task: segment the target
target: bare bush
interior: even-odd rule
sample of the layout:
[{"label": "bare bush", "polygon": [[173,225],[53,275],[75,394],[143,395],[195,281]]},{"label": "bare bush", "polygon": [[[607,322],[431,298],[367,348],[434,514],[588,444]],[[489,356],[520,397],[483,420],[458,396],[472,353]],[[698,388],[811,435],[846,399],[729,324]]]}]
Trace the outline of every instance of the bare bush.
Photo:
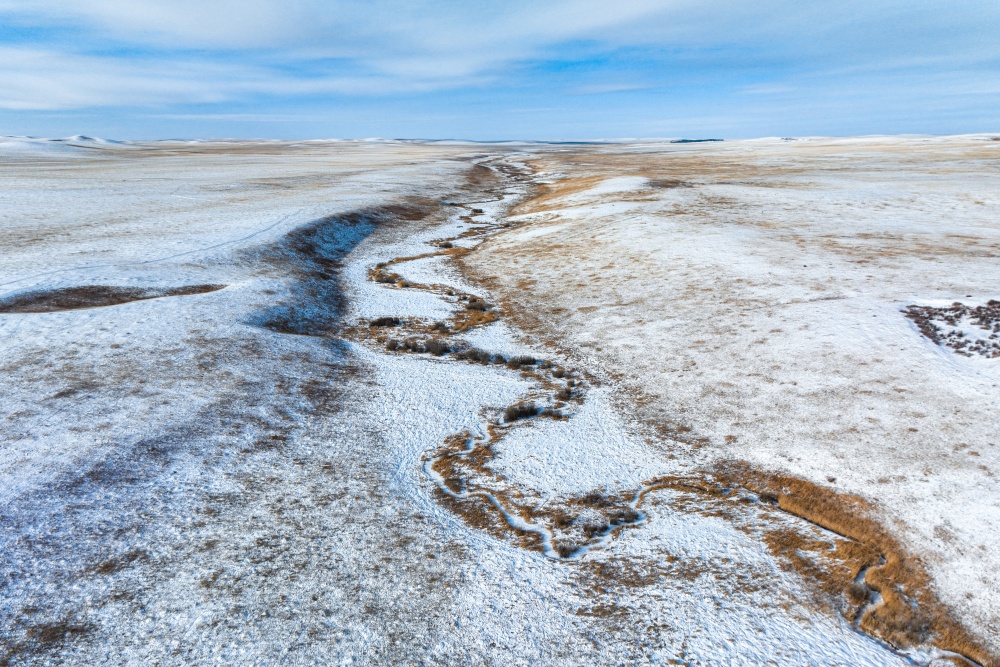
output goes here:
[{"label": "bare bush", "polygon": [[507,367],[513,369],[517,369],[523,366],[527,366],[534,365],[537,361],[534,357],[523,355],[518,356],[514,356],[508,359],[506,363]]},{"label": "bare bush", "polygon": [[535,416],[538,412],[538,408],[533,402],[527,401],[522,401],[507,407],[504,413],[504,420],[507,422],[513,422],[518,420]]},{"label": "bare bush", "polygon": [[611,503],[603,492],[597,491],[591,491],[582,497],[582,501],[587,505],[593,507],[605,507]]},{"label": "bare bush", "polygon": [[446,341],[440,338],[435,338],[427,341],[423,344],[424,351],[436,356],[442,356],[451,352],[451,348]]},{"label": "bare bush", "polygon": [[619,509],[611,513],[608,518],[614,525],[621,525],[633,523],[639,519],[640,515],[638,511],[630,507]]},{"label": "bare bush", "polygon": [[602,535],[609,530],[610,526],[609,522],[603,519],[598,519],[587,522],[583,526],[583,531],[586,536],[591,539],[598,536]]},{"label": "bare bush", "polygon": [[572,543],[566,542],[561,542],[554,545],[554,549],[561,558],[567,558],[573,555],[578,550],[578,546]]},{"label": "bare bush", "polygon": [[456,353],[455,357],[459,359],[472,361],[483,364],[488,364],[493,360],[493,355],[486,351],[478,348],[467,348]]}]

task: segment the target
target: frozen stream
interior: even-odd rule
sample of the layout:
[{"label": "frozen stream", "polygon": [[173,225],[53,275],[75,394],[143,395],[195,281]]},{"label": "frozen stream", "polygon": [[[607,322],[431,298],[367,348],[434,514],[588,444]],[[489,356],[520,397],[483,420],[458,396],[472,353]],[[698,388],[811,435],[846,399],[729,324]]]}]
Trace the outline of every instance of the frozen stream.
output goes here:
[{"label": "frozen stream", "polygon": [[[869,665],[907,664],[906,660],[852,629],[846,620],[821,615],[794,601],[808,599],[795,578],[784,573],[760,544],[721,519],[679,510],[669,490],[648,497],[639,515],[613,525],[589,544],[559,553],[553,547],[551,531],[524,514],[523,507],[548,507],[593,492],[635,499],[645,480],[674,471],[670,460],[625,426],[608,388],[582,383],[587,395],[561,407],[565,421],[537,416],[509,426],[502,409],[527,398],[541,411],[550,389],[522,369],[496,362],[499,356],[528,355],[560,368],[567,365],[545,353],[504,321],[446,337],[453,351],[472,347],[492,353],[494,364],[475,363],[448,355],[384,350],[387,337],[432,332],[434,323],[454,318],[464,307],[458,296],[472,290],[488,302],[491,296],[465,283],[444,256],[428,259],[425,255],[440,251],[441,241],[500,224],[505,206],[518,192],[496,201],[464,201],[447,222],[414,232],[377,232],[349,256],[345,265],[351,321],[360,331],[377,318],[395,317],[403,323],[385,327],[391,332],[352,344],[352,351],[373,374],[370,420],[383,428],[384,446],[396,451],[395,492],[410,498],[468,546],[476,576],[470,586],[457,592],[464,610],[455,624],[512,642],[569,632],[587,635],[601,648],[602,662],[614,663],[638,651],[653,663]],[[452,491],[433,467],[441,443],[464,433],[454,451],[464,453],[491,437],[491,429],[504,428],[503,437],[493,436],[493,458]],[[475,527],[476,512],[463,519],[441,502],[442,494],[461,503],[477,493],[485,511],[505,517],[509,540],[492,524]],[[371,268],[388,263],[401,283],[370,281]],[[521,512],[503,506],[497,495],[512,499]],[[497,616],[499,602],[509,615]],[[401,256],[421,259],[391,262]]]}]

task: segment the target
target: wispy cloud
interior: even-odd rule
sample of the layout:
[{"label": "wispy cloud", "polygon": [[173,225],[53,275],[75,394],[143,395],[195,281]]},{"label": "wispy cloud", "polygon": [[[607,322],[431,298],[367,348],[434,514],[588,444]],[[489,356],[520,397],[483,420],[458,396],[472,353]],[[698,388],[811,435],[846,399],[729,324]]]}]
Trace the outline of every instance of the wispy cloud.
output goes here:
[{"label": "wispy cloud", "polygon": [[847,0],[834,4],[812,0],[762,0],[750,4],[731,0],[508,0],[502,3],[475,0],[0,0],[0,108],[30,110],[139,106],[174,109],[184,105],[250,104],[265,99],[288,104],[330,96],[366,98],[504,90],[549,100],[559,94],[624,97],[621,92],[718,96],[721,89],[746,98],[805,94],[833,80],[863,81],[919,72],[944,79],[978,73],[988,80],[1000,62],[1000,40],[995,39],[995,26],[1000,24],[1000,5],[993,0],[965,0],[959,9],[941,0]]},{"label": "wispy cloud", "polygon": [[605,84],[597,84],[578,86],[571,91],[578,94],[587,95],[615,93],[649,90],[652,86],[647,84],[610,83]]}]

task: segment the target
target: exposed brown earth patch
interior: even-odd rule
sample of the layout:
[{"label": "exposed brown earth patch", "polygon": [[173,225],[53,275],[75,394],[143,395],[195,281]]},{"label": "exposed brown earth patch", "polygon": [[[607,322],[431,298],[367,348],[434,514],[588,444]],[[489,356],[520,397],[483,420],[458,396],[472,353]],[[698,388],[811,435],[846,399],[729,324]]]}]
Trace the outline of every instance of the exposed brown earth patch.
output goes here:
[{"label": "exposed brown earth patch", "polygon": [[183,296],[208,293],[223,289],[226,285],[203,284],[169,288],[142,288],[118,286],[94,285],[29,292],[20,294],[0,300],[0,313],[41,313],[107,307],[136,301],[175,296]]}]

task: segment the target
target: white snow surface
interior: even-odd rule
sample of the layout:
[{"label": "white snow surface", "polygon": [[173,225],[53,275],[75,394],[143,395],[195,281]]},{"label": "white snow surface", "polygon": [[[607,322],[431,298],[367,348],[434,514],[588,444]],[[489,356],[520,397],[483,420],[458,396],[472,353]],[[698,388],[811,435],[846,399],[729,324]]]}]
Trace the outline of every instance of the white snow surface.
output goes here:
[{"label": "white snow surface", "polygon": [[568,422],[545,420],[529,425],[518,425],[502,440],[497,459],[490,463],[490,468],[517,482],[517,487],[531,489],[545,496],[569,496],[599,489],[612,493],[639,489],[643,482],[675,468],[657,452],[650,449],[638,435],[631,434],[605,388],[593,388],[587,394],[587,399],[579,409],[572,412]]},{"label": "white snow surface", "polygon": [[484,275],[499,277],[503,295],[544,320],[552,336],[586,363],[625,376],[625,382],[649,397],[646,419],[679,421],[710,442],[690,464],[697,467],[739,458],[764,469],[779,470],[870,499],[897,536],[926,563],[938,592],[967,626],[993,646],[1000,646],[1000,589],[991,574],[1000,569],[1000,553],[993,544],[1000,531],[1000,440],[996,417],[1000,404],[1000,358],[963,357],[926,339],[900,311],[909,304],[981,304],[1000,297],[1000,142],[980,137],[893,137],[741,141],[718,144],[607,147],[538,155],[536,179],[554,184],[535,210],[519,208],[521,226],[496,236],[465,262]]},{"label": "white snow surface", "polygon": [[[467,228],[453,217],[383,227],[345,224],[341,216],[419,197],[442,200],[459,191],[471,156],[483,156],[486,146],[389,142],[166,142],[129,148],[93,141],[83,154],[0,152],[0,300],[37,291],[92,285],[147,287],[224,284],[222,291],[62,312],[0,314],[0,406],[0,632],[14,659],[24,664],[475,664],[903,665],[908,660],[852,629],[842,617],[814,610],[799,578],[781,569],[762,544],[720,519],[682,511],[664,492],[643,507],[648,520],[570,563],[506,543],[464,523],[437,500],[421,458],[457,430],[484,431],[487,417],[536,389],[513,370],[421,355],[402,355],[337,340],[335,330],[302,336],[263,326],[274,312],[334,308],[334,303],[307,301],[337,283],[347,301],[337,315],[349,323],[382,315],[442,319],[456,306],[445,297],[367,282],[367,270],[377,261],[430,251],[427,242]],[[633,433],[612,388],[594,388],[567,421],[519,427],[503,442],[496,464],[511,486],[548,494],[631,486],[673,464]],[[318,223],[346,250],[336,283],[322,282],[288,239]],[[467,335],[468,341],[492,352],[548,354],[505,321]],[[589,563],[659,575],[640,586],[594,581]],[[443,262],[425,262],[412,270],[432,282],[457,285],[460,277]],[[519,194],[513,191],[502,201],[468,202],[493,220]],[[614,192],[637,192],[631,180]],[[514,148],[492,147],[498,159]],[[466,285],[488,301],[496,296]],[[604,599],[592,591],[612,585]]]}]

